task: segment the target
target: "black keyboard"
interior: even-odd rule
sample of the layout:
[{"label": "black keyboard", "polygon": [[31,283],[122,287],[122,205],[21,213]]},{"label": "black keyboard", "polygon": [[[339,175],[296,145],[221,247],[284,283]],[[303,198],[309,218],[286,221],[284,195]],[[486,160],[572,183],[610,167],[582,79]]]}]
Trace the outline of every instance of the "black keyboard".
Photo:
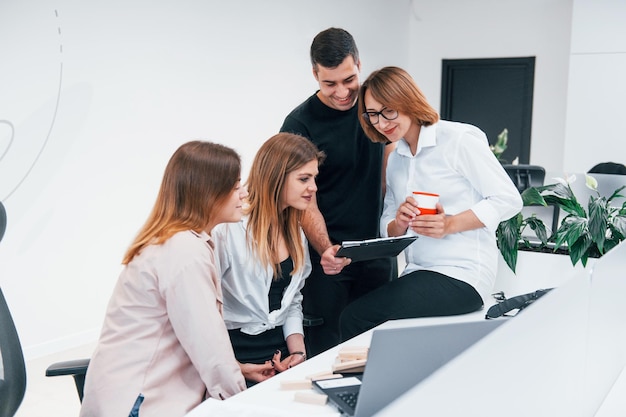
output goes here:
[{"label": "black keyboard", "polygon": [[348,405],[354,409],[356,406],[357,401],[358,397],[358,392],[342,392],[337,394],[338,397],[342,400]]}]

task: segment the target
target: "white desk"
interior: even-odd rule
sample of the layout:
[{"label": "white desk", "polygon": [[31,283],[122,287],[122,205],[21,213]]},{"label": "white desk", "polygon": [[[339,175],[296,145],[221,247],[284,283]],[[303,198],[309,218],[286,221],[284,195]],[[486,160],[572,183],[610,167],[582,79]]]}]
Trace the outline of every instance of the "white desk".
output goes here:
[{"label": "white desk", "polygon": [[[281,390],[280,382],[284,380],[301,380],[310,375],[325,371],[331,371],[340,348],[344,346],[369,346],[373,329],[365,333],[347,341],[312,358],[297,366],[224,401],[207,400],[189,413],[185,417],[225,417],[229,416],[244,417],[248,416],[263,417],[278,417],[339,416],[338,412],[331,405],[312,405],[294,401],[295,390]],[[375,328],[395,328],[455,322],[463,322],[484,320],[484,310],[475,313],[459,316],[398,320],[385,323]]]},{"label": "white desk", "polygon": [[[623,414],[626,403],[623,391],[626,387],[626,315],[622,298],[626,291],[626,279],[623,272],[626,268],[626,242],[595,262],[592,276],[583,271],[560,288],[549,293],[509,323],[498,328],[379,412],[376,416],[502,416],[586,416],[611,417]],[[208,400],[189,413],[186,417],[247,417],[339,416],[330,405],[320,406],[294,402],[295,391],[280,390],[280,380],[303,380],[308,375],[330,370],[341,346],[369,346],[373,331],[369,331],[223,402]],[[454,322],[484,320],[484,311],[459,316],[403,320],[387,322],[377,328],[407,327]]]},{"label": "white desk", "polygon": [[596,262],[590,277],[574,280],[544,296],[528,309],[484,338],[382,410],[376,416],[389,417],[413,415],[428,416],[529,416],[608,417],[625,415],[626,403],[624,392],[626,385],[626,315],[622,298],[626,291],[626,244],[621,244]]}]

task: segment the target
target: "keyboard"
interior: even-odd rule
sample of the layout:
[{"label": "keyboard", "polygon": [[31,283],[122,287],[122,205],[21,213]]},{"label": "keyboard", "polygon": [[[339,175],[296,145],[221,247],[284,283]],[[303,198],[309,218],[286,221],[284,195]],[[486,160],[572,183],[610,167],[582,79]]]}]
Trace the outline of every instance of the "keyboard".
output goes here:
[{"label": "keyboard", "polygon": [[358,398],[358,392],[342,392],[337,394],[338,397],[353,409],[357,406],[356,405]]}]

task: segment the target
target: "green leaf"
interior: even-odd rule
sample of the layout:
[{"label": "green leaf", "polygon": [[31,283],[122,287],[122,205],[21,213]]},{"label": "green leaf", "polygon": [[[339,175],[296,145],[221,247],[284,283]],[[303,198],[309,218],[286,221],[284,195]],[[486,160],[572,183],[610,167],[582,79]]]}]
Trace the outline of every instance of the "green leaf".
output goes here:
[{"label": "green leaf", "polygon": [[583,234],[576,240],[569,245],[569,253],[571,262],[574,267],[578,261],[582,259],[583,266],[586,266],[586,264],[588,257],[587,251],[593,243],[591,239],[588,234]]},{"label": "green leaf", "polygon": [[579,204],[570,187],[559,183],[543,186],[538,188],[546,203],[550,205],[557,205],[566,212],[572,214],[583,217],[586,217],[586,213],[583,207]]},{"label": "green leaf", "polygon": [[521,195],[523,201],[523,205],[526,206],[539,205],[546,206],[547,204],[543,197],[537,188],[533,187],[529,187],[522,192]]},{"label": "green leaf", "polygon": [[626,215],[621,215],[621,214],[613,217],[610,222],[609,226],[613,234],[617,238],[621,240],[626,239]]},{"label": "green leaf", "polygon": [[[622,198],[625,196],[621,194],[621,192],[625,187],[626,189],[626,185],[624,185],[615,190],[612,195],[608,198],[607,203],[609,203],[615,198]],[[624,202],[622,206],[622,207],[626,206],[626,202]]]},{"label": "green leaf", "polygon": [[559,199],[568,200],[575,198],[571,188],[560,183],[551,184],[542,186],[537,188],[540,193],[545,197],[547,196],[551,196]]},{"label": "green leaf", "polygon": [[526,219],[527,224],[531,227],[537,237],[541,241],[544,246],[546,245],[548,240],[547,231],[546,227],[542,220],[533,215],[532,217]]},{"label": "green leaf", "polygon": [[521,213],[518,213],[517,215],[499,224],[496,233],[497,243],[504,260],[512,271],[515,272],[516,268],[518,248],[518,244],[521,234],[521,226],[523,221],[523,217]]},{"label": "green leaf", "polygon": [[623,238],[612,238],[606,240],[604,246],[605,253],[609,251],[619,244]]},{"label": "green leaf", "polygon": [[569,215],[563,219],[559,228],[555,234],[554,240],[557,247],[559,247],[566,243],[568,246],[572,246],[582,235],[587,235],[587,219],[571,215]]},{"label": "green leaf", "polygon": [[494,145],[490,145],[490,149],[499,160],[501,155],[505,152],[507,148],[508,136],[508,131],[506,128],[497,136],[497,140]]},{"label": "green leaf", "polygon": [[608,207],[606,199],[602,197],[597,198],[591,197],[589,205],[589,218],[588,225],[591,238],[596,244],[601,255],[604,253],[604,243],[606,236],[608,217]]}]

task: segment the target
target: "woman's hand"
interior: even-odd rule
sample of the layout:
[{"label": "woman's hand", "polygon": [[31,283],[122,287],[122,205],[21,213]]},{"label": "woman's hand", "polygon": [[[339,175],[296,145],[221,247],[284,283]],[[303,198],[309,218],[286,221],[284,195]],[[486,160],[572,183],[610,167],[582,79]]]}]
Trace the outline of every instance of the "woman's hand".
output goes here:
[{"label": "woman's hand", "polygon": [[340,273],[345,266],[351,264],[351,259],[343,257],[337,257],[335,256],[341,245],[333,245],[328,248],[323,252],[320,263],[326,275],[335,275]]},{"label": "woman's hand", "polygon": [[387,229],[389,236],[398,236],[406,234],[412,220],[419,214],[419,210],[417,207],[417,203],[413,197],[409,196],[398,208],[394,221],[390,222]]},{"label": "woman's hand", "polygon": [[280,351],[277,351],[274,355],[272,361],[274,368],[277,372],[282,372],[303,362],[306,358],[305,352],[295,352],[283,359],[281,357],[282,355]]},{"label": "woman's hand", "polygon": [[437,214],[433,215],[420,215],[413,219],[410,223],[411,230],[421,235],[436,238],[442,238],[448,235],[481,228],[486,227],[470,208],[465,211],[455,215],[446,215],[443,208],[440,203],[436,204]]},{"label": "woman's hand", "polygon": [[436,203],[437,214],[429,215],[417,215],[409,221],[409,226],[412,231],[420,235],[435,238],[444,238],[448,233],[447,229],[449,217],[447,217],[441,204]]},{"label": "woman's hand", "polygon": [[267,361],[263,364],[239,363],[240,368],[243,375],[246,380],[257,382],[261,382],[270,378],[275,375],[277,371],[275,370],[273,365],[271,361]]}]

